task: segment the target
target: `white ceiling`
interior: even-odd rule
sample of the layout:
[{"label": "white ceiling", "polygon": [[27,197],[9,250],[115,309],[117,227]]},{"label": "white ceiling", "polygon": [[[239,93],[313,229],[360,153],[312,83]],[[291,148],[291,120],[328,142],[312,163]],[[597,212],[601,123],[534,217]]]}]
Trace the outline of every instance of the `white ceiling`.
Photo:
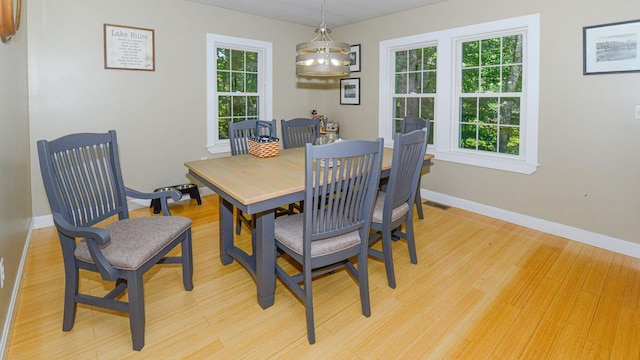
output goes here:
[{"label": "white ceiling", "polygon": [[[187,0],[236,11],[309,26],[319,26],[322,21],[322,0]],[[327,26],[331,28],[355,23],[403,11],[425,6],[446,0],[325,0],[325,21]]]}]

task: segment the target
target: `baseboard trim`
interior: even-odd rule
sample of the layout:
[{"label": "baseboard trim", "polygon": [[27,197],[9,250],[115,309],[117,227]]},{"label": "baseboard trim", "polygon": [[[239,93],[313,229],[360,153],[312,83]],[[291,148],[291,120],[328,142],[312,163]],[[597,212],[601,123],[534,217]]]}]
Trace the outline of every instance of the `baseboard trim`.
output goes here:
[{"label": "baseboard trim", "polygon": [[21,288],[25,264],[33,229],[34,229],[34,221],[31,220],[29,228],[23,249],[19,265],[16,276],[15,284],[12,293],[5,321],[1,339],[0,340],[0,353],[2,359],[8,359],[8,346],[11,336],[13,328],[13,321],[15,317],[17,309],[17,301]]},{"label": "baseboard trim", "polygon": [[561,237],[636,258],[640,258],[640,244],[635,243],[605,235],[592,232],[582,229],[505,210],[431,191],[423,189],[421,189],[421,197],[440,203],[487,216],[515,224]]}]

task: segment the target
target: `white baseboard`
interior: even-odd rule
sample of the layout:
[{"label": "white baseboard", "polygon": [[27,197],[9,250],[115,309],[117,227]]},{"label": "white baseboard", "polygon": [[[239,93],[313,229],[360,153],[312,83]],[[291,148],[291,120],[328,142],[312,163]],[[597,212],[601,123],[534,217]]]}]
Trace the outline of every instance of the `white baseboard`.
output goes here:
[{"label": "white baseboard", "polygon": [[0,340],[0,358],[4,359],[8,359],[8,342],[10,338],[13,327],[12,325],[17,309],[17,301],[21,286],[26,259],[30,243],[32,232],[34,228],[34,221],[32,220],[29,228],[23,249],[18,269],[16,274],[16,278],[10,301],[8,308],[1,339]]},{"label": "white baseboard", "polygon": [[[52,215],[48,214],[49,215],[38,216],[33,218],[33,229],[37,229],[47,227],[54,226]],[[136,199],[129,199],[127,203],[130,211],[141,208],[145,208],[150,206],[150,200]],[[199,190],[201,196],[205,196],[210,195],[215,193],[213,191],[205,187],[200,187]],[[180,200],[190,199],[189,194],[184,194]],[[173,202],[170,199],[169,202]]]},{"label": "white baseboard", "polygon": [[640,244],[634,243],[624,240],[553,222],[505,210],[462,199],[439,193],[423,189],[421,189],[421,197],[436,202],[487,216],[525,227],[562,237],[575,241],[636,258],[640,258]]}]

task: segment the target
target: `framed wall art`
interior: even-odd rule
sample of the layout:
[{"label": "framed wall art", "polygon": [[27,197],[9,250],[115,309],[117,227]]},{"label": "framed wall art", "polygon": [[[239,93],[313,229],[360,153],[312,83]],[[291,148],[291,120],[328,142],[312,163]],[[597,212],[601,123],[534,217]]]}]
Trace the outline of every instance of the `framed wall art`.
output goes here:
[{"label": "framed wall art", "polygon": [[360,105],[360,78],[349,78],[345,79],[340,79],[340,105]]},{"label": "framed wall art", "polygon": [[356,44],[358,45],[351,45],[350,48],[350,54],[349,54],[351,62],[350,68],[350,72],[360,72],[361,68],[360,64],[361,62],[361,57],[360,53],[361,49],[361,44]]},{"label": "framed wall art", "polygon": [[640,54],[638,44],[640,40],[640,20],[628,21],[583,27],[583,75],[613,73],[636,72],[640,71]]},{"label": "framed wall art", "polygon": [[104,55],[105,69],[117,69],[134,70],[155,71],[154,34],[154,30],[142,28],[109,24],[104,24]]}]

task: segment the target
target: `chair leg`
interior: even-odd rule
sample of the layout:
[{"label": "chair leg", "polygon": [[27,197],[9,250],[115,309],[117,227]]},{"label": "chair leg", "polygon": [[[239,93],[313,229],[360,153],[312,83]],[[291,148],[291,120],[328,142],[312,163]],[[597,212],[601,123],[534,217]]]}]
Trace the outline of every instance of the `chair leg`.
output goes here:
[{"label": "chair leg", "polygon": [[420,181],[418,181],[418,187],[416,191],[415,200],[416,209],[418,214],[419,219],[424,219],[423,209],[422,205],[422,201],[420,193],[420,187],[421,189]]},{"label": "chair leg", "polygon": [[144,346],[145,325],[144,295],[142,274],[132,270],[127,277],[129,302],[128,302],[131,332],[133,345],[133,349],[137,351],[141,350]]},{"label": "chair leg", "polygon": [[78,294],[79,274],[79,270],[73,265],[68,265],[65,261],[65,267],[70,267],[64,272],[66,272],[64,301],[63,322],[63,331],[69,331],[73,328],[75,320],[77,309],[76,295]]},{"label": "chair leg", "polygon": [[370,317],[371,313],[370,304],[369,290],[368,273],[368,258],[367,251],[362,251],[358,256],[358,278],[361,301],[362,312],[365,317]]},{"label": "chair leg", "polygon": [[191,291],[193,288],[193,264],[192,249],[192,245],[191,228],[187,232],[186,237],[181,244],[181,258],[182,262],[183,282],[186,291]]},{"label": "chair leg", "polygon": [[312,276],[310,267],[309,265],[309,269],[304,269],[304,284],[303,282],[305,300],[304,302],[305,308],[307,328],[307,332],[308,340],[310,344],[315,344],[315,336],[314,317],[313,310],[312,287]]},{"label": "chair leg", "polygon": [[410,260],[412,264],[417,264],[417,258],[414,233],[413,224],[411,214],[409,214],[406,221],[405,225],[406,229],[406,239],[410,256]]},{"label": "chair leg", "polygon": [[391,238],[392,238],[390,229],[383,229],[382,234],[382,244],[384,257],[385,267],[387,275],[388,283],[389,287],[396,288],[396,283],[395,278],[393,261],[392,248]]},{"label": "chair leg", "polygon": [[242,221],[241,217],[243,216],[241,210],[237,209],[236,222],[236,234],[239,235],[241,234]]}]

